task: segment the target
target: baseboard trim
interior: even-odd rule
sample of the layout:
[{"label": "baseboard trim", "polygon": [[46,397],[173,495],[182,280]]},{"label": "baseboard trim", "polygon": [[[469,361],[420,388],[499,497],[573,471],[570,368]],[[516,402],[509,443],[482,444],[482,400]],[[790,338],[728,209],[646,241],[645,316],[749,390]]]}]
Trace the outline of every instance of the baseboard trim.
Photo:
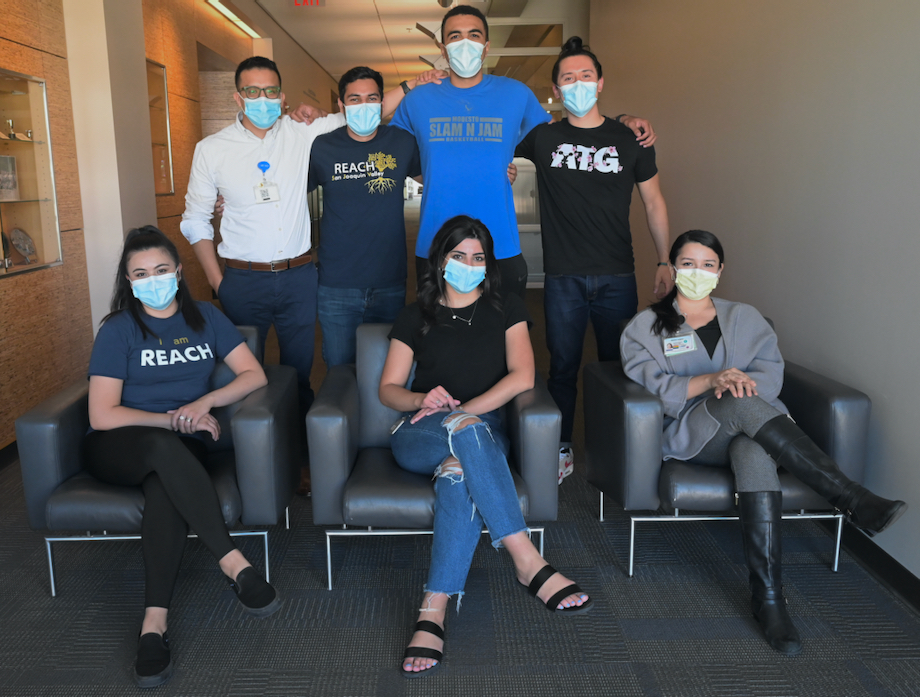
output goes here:
[{"label": "baseboard trim", "polygon": [[[881,584],[913,608],[915,612],[920,613],[920,579],[911,572],[885,551],[869,537],[847,523],[843,529],[842,544],[844,548],[856,562]],[[833,529],[824,521],[818,521],[833,535]]]},{"label": "baseboard trim", "polygon": [[17,442],[13,441],[12,443],[0,450],[0,470],[4,469],[5,467],[14,462],[18,461],[18,451]]}]

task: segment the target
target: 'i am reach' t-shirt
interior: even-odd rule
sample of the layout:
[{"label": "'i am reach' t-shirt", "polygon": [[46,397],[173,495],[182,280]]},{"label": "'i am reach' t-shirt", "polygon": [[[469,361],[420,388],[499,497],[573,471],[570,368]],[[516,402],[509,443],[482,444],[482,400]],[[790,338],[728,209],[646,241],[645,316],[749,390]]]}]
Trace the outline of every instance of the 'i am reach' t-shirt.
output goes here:
[{"label": "'i am reach' t-shirt", "polygon": [[110,317],[100,328],[93,347],[88,374],[123,380],[121,405],[153,413],[163,413],[197,400],[210,390],[210,378],[218,360],[224,358],[245,340],[229,319],[210,303],[198,302],[198,307],[206,321],[202,332],[192,332],[180,311],[165,319],[146,316],[142,319],[155,336],[149,334],[143,339],[140,327],[127,310]]},{"label": "'i am reach' t-shirt", "polygon": [[496,258],[503,259],[517,256],[521,252],[511,186],[507,177],[507,168],[513,158],[515,147],[534,126],[549,121],[550,117],[527,86],[517,80],[484,74],[482,81],[475,87],[460,89],[445,80],[439,85],[430,83],[416,87],[403,99],[390,124],[415,135],[421,153],[424,190],[422,199],[420,229],[416,249],[416,256],[427,257],[431,241],[442,224],[451,217],[462,214],[480,219],[489,229],[493,238]]}]

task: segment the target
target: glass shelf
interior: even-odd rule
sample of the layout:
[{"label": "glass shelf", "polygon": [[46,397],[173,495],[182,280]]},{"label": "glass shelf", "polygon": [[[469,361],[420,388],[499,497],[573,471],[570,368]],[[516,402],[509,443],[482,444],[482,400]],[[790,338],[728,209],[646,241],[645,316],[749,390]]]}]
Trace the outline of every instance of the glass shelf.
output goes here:
[{"label": "glass shelf", "polygon": [[[46,82],[42,79],[0,69],[0,181],[0,278],[13,274],[61,263],[61,243],[48,120]],[[10,132],[32,135],[32,139],[3,137]]]}]

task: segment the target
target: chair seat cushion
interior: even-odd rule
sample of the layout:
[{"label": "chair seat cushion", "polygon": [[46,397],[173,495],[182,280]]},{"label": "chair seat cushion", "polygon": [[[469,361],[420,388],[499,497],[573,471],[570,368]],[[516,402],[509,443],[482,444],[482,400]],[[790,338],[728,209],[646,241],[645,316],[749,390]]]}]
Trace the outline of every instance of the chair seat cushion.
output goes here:
[{"label": "chair seat cushion", "polygon": [[[79,531],[125,533],[140,533],[144,502],[144,496],[141,486],[122,486],[105,483],[82,471],[62,483],[51,495],[46,506],[47,528],[53,531]],[[236,524],[241,515],[242,503],[235,475],[235,465],[232,451],[210,455],[208,462],[208,470],[219,499],[225,523],[230,527]]]},{"label": "chair seat cushion", "polygon": [[[389,448],[366,448],[359,451],[355,466],[343,490],[343,508],[345,524],[349,525],[391,528],[429,529],[433,526],[435,497],[432,477],[413,473],[400,469]],[[529,501],[526,484],[512,469],[515,485],[522,512],[526,516],[529,510]]]},{"label": "chair seat cushion", "polygon": [[[731,512],[735,510],[735,498],[734,477],[730,468],[695,465],[675,460],[668,460],[663,463],[659,481],[659,494],[662,510],[671,514],[675,509],[706,512]],[[830,510],[832,505],[788,472],[780,470],[780,482],[783,493],[783,510]]]}]

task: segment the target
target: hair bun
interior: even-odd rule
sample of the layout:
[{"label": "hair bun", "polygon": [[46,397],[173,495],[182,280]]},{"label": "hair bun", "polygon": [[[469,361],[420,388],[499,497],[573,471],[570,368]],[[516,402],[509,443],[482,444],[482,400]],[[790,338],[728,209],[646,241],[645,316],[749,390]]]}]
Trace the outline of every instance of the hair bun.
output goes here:
[{"label": "hair bun", "polygon": [[581,38],[577,36],[573,36],[566,41],[562,48],[563,52],[580,51],[583,47],[583,42]]}]

